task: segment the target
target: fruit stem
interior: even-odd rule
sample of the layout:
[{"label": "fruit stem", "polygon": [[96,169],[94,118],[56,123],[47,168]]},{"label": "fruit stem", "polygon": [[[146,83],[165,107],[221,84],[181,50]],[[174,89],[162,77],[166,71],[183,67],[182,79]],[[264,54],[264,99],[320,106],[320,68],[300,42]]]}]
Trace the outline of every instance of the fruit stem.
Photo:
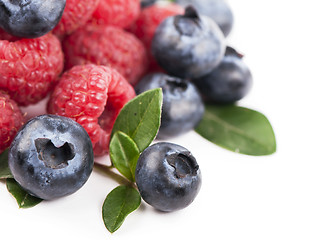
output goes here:
[{"label": "fruit stem", "polygon": [[101,164],[95,162],[94,165],[95,169],[99,171],[99,172],[104,174],[108,176],[117,182],[121,185],[124,185],[132,187],[136,189],[137,189],[136,185],[128,180],[126,178],[119,174],[113,171],[114,168],[111,168],[111,166],[108,166]]}]

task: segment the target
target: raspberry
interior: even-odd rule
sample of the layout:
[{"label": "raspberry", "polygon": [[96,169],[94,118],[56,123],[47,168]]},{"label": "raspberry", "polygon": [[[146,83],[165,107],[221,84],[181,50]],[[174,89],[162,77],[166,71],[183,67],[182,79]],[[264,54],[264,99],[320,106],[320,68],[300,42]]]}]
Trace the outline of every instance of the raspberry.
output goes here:
[{"label": "raspberry", "polygon": [[5,40],[0,40],[0,88],[9,94],[11,98],[17,102],[18,104],[23,106],[36,103],[45,97],[52,88],[63,68],[63,55],[60,42],[53,34],[47,34],[39,38],[31,39],[18,39],[2,32],[0,35],[0,39],[7,39]]},{"label": "raspberry", "polygon": [[133,85],[135,85],[145,73],[147,69],[147,62],[146,51],[142,43],[133,35],[121,29],[112,26],[102,25],[88,24],[79,29],[63,41],[63,48],[66,59],[66,70],[76,65],[81,65],[89,63],[108,66],[116,69],[120,73]]},{"label": "raspberry", "polygon": [[99,0],[67,0],[65,8],[61,19],[57,26],[54,28],[53,33],[60,37],[71,34],[73,32],[79,27],[84,25],[91,17],[99,2]]},{"label": "raspberry", "polygon": [[135,21],[138,16],[140,12],[140,4],[139,0],[100,0],[98,6],[93,14],[91,21],[100,25],[110,25],[122,28],[128,27]]},{"label": "raspberry", "polygon": [[180,6],[176,4],[172,3],[165,4],[155,4],[143,9],[140,13],[139,17],[135,22],[128,30],[140,39],[144,45],[146,49],[148,55],[149,61],[149,67],[150,71],[162,71],[156,62],[156,61],[151,53],[151,43],[155,33],[156,29],[164,19],[168,17],[184,13],[184,9]]},{"label": "raspberry", "polygon": [[20,129],[24,122],[24,118],[18,106],[8,95],[1,91],[0,92],[0,153],[1,153],[10,145],[18,130]]},{"label": "raspberry", "polygon": [[48,113],[55,114],[71,118],[81,124],[88,133],[92,142],[94,149],[94,154],[97,156],[108,153],[110,136],[114,122],[122,107],[131,99],[135,96],[134,89],[117,71],[109,67],[90,64],[86,65],[76,66],[63,74],[58,84],[52,94],[48,103]]}]

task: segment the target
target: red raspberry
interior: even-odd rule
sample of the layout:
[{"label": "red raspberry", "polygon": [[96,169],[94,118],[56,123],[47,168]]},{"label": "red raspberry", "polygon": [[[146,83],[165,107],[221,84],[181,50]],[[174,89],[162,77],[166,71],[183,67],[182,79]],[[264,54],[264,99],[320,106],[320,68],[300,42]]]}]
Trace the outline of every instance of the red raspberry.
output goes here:
[{"label": "red raspberry", "polygon": [[20,129],[24,122],[24,118],[17,104],[12,100],[10,98],[8,95],[1,91],[0,92],[0,153],[1,153],[7,148],[8,148],[16,134],[19,129]]},{"label": "red raspberry", "polygon": [[132,26],[128,30],[139,38],[145,46],[148,55],[149,61],[149,67],[150,71],[163,71],[158,65],[156,61],[151,53],[151,43],[154,36],[156,30],[162,21],[168,17],[184,13],[183,7],[173,3],[167,3],[165,4],[155,4],[151,6],[144,8],[141,12],[138,18]]},{"label": "red raspberry", "polygon": [[93,14],[91,21],[99,25],[110,25],[122,28],[128,27],[135,21],[138,16],[140,12],[140,4],[139,0],[100,0],[98,6]]},{"label": "red raspberry", "polygon": [[48,103],[48,113],[69,117],[81,124],[89,134],[94,148],[94,154],[97,156],[108,153],[109,147],[110,136],[114,122],[122,107],[131,99],[135,96],[134,89],[117,71],[109,67],[90,64],[86,65],[76,66],[64,73],[54,91]]},{"label": "red raspberry", "polygon": [[61,19],[57,26],[54,28],[53,33],[61,37],[65,35],[71,34],[73,32],[78,28],[81,26],[85,25],[85,24],[91,17],[99,2],[99,0],[67,0],[65,8]]},{"label": "red raspberry", "polygon": [[46,97],[56,81],[63,68],[63,55],[60,42],[53,34],[47,34],[41,37],[33,39],[20,39],[8,36],[8,34],[0,33],[0,39],[8,39],[6,40],[0,40],[0,88],[9,94],[12,99],[16,101],[20,105],[27,105],[35,103]]},{"label": "red raspberry", "polygon": [[92,24],[88,24],[79,29],[63,41],[63,48],[66,59],[66,68],[68,69],[76,65],[81,65],[89,63],[108,66],[114,68],[126,78],[131,84],[135,85],[145,73],[147,69],[147,62],[146,51],[142,43],[133,35],[121,29],[111,26],[104,25],[100,26]]}]

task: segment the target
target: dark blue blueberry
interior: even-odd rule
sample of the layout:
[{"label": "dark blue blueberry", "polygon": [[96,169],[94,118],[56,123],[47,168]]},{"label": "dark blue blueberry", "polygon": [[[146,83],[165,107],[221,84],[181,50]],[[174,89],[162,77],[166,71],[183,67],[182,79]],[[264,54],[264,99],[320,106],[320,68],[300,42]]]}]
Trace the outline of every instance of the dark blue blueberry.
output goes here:
[{"label": "dark blue blueberry", "polygon": [[163,102],[161,124],[158,135],[158,139],[165,139],[178,136],[191,130],[201,121],[204,111],[204,105],[201,97],[195,85],[189,81],[159,73],[155,73],[144,77],[137,85],[135,89],[138,94],[151,89],[162,88],[163,94]]},{"label": "dark blue blueberry", "polygon": [[143,151],[138,160],[135,175],[135,179],[140,193],[142,197],[148,204],[161,211],[173,211],[185,208],[192,203],[199,191],[201,186],[201,173],[195,158],[193,156],[187,149],[178,145],[170,143],[160,142],[149,147]]},{"label": "dark blue blueberry", "polygon": [[243,98],[249,91],[252,85],[252,78],[251,73],[249,69],[242,59],[242,56],[238,53],[232,48],[228,47],[225,55],[222,59],[220,65],[216,68],[209,74],[197,79],[194,79],[193,81],[200,91],[205,101],[209,102],[220,103],[232,103],[237,101]]},{"label": "dark blue blueberry", "polygon": [[227,4],[225,0],[176,0],[176,2],[180,5],[185,7],[189,5],[190,5],[194,6],[197,11],[201,14],[210,17],[218,24],[225,36],[228,36],[231,31],[233,24],[233,20],[234,20],[232,11],[228,4]]},{"label": "dark blue blueberry", "polygon": [[66,4],[66,0],[0,0],[0,27],[10,34],[18,37],[29,38],[36,38],[41,36],[51,31],[57,24],[61,18]]},{"label": "dark blue blueberry", "polygon": [[187,7],[184,15],[179,15],[167,18],[161,23],[157,29],[152,42],[152,52],[160,66],[166,70],[171,75],[183,78],[193,78],[200,77],[212,71],[219,63],[225,51],[225,38],[218,26],[213,20],[205,16],[198,15],[198,14],[193,7]]},{"label": "dark blue blueberry", "polygon": [[155,3],[157,1],[155,0],[141,0],[140,3],[141,1],[141,6],[142,8],[147,7]]},{"label": "dark blue blueberry", "polygon": [[42,115],[32,119],[25,124],[17,134],[10,147],[8,160],[10,169],[15,179],[27,192],[39,198],[49,200],[68,195],[73,193],[82,187],[89,177],[93,168],[94,158],[92,144],[88,134],[82,126],[69,118],[53,115]]}]

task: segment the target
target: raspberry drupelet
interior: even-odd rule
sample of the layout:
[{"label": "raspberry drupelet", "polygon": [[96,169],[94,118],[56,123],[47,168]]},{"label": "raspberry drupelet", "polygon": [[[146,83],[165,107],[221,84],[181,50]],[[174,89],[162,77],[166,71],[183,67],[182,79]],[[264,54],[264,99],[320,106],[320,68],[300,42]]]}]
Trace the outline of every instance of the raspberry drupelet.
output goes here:
[{"label": "raspberry drupelet", "polygon": [[11,98],[21,106],[25,106],[36,103],[46,97],[58,80],[59,76],[63,69],[64,63],[64,58],[60,42],[57,37],[49,33],[41,37],[33,39],[16,38],[0,30],[0,90],[3,90],[9,94]]},{"label": "raspberry drupelet", "polygon": [[140,12],[140,4],[139,0],[100,0],[98,6],[93,14],[91,22],[95,23],[99,25],[109,25],[121,28],[125,28],[130,26],[138,17]]},{"label": "raspberry drupelet", "polygon": [[82,125],[89,135],[92,142],[95,156],[99,156],[108,153],[110,136],[114,122],[122,107],[135,96],[135,92],[132,86],[115,70],[109,67],[91,64],[86,65],[76,66],[64,73],[52,94],[48,103],[48,113],[59,115],[71,118]]},{"label": "raspberry drupelet", "polygon": [[67,0],[65,8],[62,17],[60,21],[53,30],[53,33],[61,38],[65,36],[70,34],[80,27],[84,25],[90,19],[98,4],[100,0]]},{"label": "raspberry drupelet", "polygon": [[0,153],[1,153],[10,145],[16,134],[19,129],[20,129],[24,122],[24,118],[23,115],[18,106],[5,92],[1,91],[0,92]]},{"label": "raspberry drupelet", "polygon": [[146,51],[142,43],[134,35],[116,27],[103,25],[88,24],[76,31],[63,41],[63,48],[66,59],[66,70],[76,65],[81,65],[90,63],[95,64],[108,66],[114,68],[128,80],[134,86],[147,71],[147,58]]}]

